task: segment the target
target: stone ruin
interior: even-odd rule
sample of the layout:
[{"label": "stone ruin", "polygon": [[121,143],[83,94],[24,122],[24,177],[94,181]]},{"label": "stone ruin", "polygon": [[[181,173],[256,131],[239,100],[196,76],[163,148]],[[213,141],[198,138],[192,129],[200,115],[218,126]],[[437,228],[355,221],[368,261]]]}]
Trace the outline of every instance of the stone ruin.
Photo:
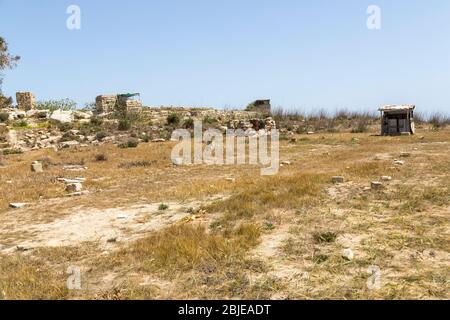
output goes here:
[{"label": "stone ruin", "polygon": [[[247,135],[264,134],[277,127],[275,121],[267,114],[259,109],[253,111],[235,110],[224,110],[188,107],[143,107],[137,98],[138,94],[101,95],[96,98],[96,111],[84,110],[41,110],[35,109],[35,96],[29,92],[16,92],[18,108],[2,109],[0,112],[8,114],[10,121],[24,120],[27,127],[21,130],[15,130],[11,123],[0,123],[0,154],[9,154],[20,151],[22,152],[40,149],[53,149],[57,150],[75,146],[85,147],[90,144],[97,145],[108,143],[118,143],[132,134],[130,133],[114,133],[103,138],[99,139],[96,134],[88,135],[79,130],[72,129],[67,131],[58,127],[48,128],[42,127],[41,124],[49,120],[61,124],[68,123],[89,124],[94,116],[104,117],[104,123],[118,123],[117,113],[135,111],[150,124],[144,134],[156,142],[167,139],[165,130],[174,129],[168,123],[168,117],[173,114],[177,115],[180,126],[192,121],[203,121],[205,127],[216,128],[224,132],[229,129],[243,129]],[[113,114],[112,118],[107,116]]]},{"label": "stone ruin", "polygon": [[117,96],[113,95],[101,95],[96,97],[96,109],[99,114],[108,113],[114,111],[115,106],[117,102]]},{"label": "stone ruin", "polygon": [[105,114],[118,111],[119,112],[140,111],[142,107],[142,103],[138,100],[132,98],[140,94],[120,94],[118,95],[101,95],[96,97],[96,109],[97,113],[101,114]]},{"label": "stone ruin", "polygon": [[19,110],[29,111],[34,109],[35,102],[35,98],[33,94],[30,92],[17,92],[16,95],[17,106]]}]

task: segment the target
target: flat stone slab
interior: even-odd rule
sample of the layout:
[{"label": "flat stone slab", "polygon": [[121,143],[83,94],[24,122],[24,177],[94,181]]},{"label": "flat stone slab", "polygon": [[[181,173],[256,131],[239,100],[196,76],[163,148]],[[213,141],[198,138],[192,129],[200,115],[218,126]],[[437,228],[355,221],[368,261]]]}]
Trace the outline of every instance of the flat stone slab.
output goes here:
[{"label": "flat stone slab", "polygon": [[340,183],[344,183],[345,182],[345,178],[342,176],[335,176],[333,177],[332,178],[332,182],[336,184]]},{"label": "flat stone slab", "polygon": [[60,182],[68,184],[77,183],[81,183],[86,181],[86,179],[84,178],[58,178],[57,181]]},{"label": "flat stone slab", "polygon": [[19,209],[27,206],[29,204],[27,203],[10,203],[9,206],[10,208],[15,209]]}]

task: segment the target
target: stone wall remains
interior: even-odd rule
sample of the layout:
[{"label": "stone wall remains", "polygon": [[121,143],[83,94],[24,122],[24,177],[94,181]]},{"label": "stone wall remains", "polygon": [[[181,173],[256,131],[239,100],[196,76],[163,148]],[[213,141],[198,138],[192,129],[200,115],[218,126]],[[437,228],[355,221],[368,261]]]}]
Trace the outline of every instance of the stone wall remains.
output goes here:
[{"label": "stone wall remains", "polygon": [[26,111],[33,110],[35,105],[35,99],[34,95],[30,92],[17,92],[16,94],[16,98],[18,109]]}]

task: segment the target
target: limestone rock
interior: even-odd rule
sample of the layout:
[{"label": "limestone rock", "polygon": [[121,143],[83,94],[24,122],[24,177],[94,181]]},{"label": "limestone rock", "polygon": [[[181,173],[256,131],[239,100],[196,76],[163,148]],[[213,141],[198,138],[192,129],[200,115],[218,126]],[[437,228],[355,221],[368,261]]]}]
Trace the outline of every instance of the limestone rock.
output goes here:
[{"label": "limestone rock", "polygon": [[407,152],[402,152],[400,155],[401,158],[409,158],[411,155],[411,153]]},{"label": "limestone rock", "polygon": [[71,111],[55,110],[50,117],[51,120],[54,120],[63,123],[70,123],[74,121],[74,116],[72,111]]},{"label": "limestone rock", "polygon": [[350,249],[344,249],[342,253],[342,257],[347,260],[350,261],[352,261],[354,258],[354,254],[352,250]]},{"label": "limestone rock", "polygon": [[336,184],[343,183],[345,182],[345,180],[343,176],[336,176],[332,177],[332,182]]},{"label": "limestone rock", "polygon": [[77,192],[81,192],[83,187],[81,183],[71,183],[66,186],[66,191],[69,192],[73,193]]},{"label": "limestone rock", "polygon": [[9,204],[10,208],[15,209],[19,209],[24,207],[28,205],[28,203],[11,203]]},{"label": "limestone rock", "polygon": [[41,173],[43,172],[43,168],[42,163],[41,163],[37,161],[36,161],[31,164],[31,171],[37,173]]},{"label": "limestone rock", "polygon": [[67,142],[62,142],[61,144],[61,148],[63,148],[63,149],[72,147],[77,146],[80,144],[78,141],[65,141]]},{"label": "limestone rock", "polygon": [[371,189],[374,190],[381,190],[383,186],[381,182],[376,181],[372,181],[374,182],[371,182]]}]

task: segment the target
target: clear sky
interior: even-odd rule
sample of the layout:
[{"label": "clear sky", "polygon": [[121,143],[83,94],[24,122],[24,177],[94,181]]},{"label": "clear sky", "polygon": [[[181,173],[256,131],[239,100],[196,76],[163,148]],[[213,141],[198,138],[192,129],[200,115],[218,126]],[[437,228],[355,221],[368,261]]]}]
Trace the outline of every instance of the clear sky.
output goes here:
[{"label": "clear sky", "polygon": [[[414,103],[422,110],[450,112],[450,0],[309,0],[69,0],[0,0],[0,33],[9,43],[12,52],[23,56],[18,69],[7,71],[3,91],[11,96],[17,91],[33,91],[39,100],[70,98],[82,104],[93,101],[98,94],[140,92],[146,105],[179,105],[227,107],[241,107],[258,98],[271,98],[274,106],[309,110],[323,108],[333,111],[342,107],[355,110],[372,110],[383,104]],[[81,7],[81,30],[68,30],[66,9],[71,3]],[[366,23],[369,16],[366,11],[371,3],[381,8],[381,30],[368,30]]]}]

